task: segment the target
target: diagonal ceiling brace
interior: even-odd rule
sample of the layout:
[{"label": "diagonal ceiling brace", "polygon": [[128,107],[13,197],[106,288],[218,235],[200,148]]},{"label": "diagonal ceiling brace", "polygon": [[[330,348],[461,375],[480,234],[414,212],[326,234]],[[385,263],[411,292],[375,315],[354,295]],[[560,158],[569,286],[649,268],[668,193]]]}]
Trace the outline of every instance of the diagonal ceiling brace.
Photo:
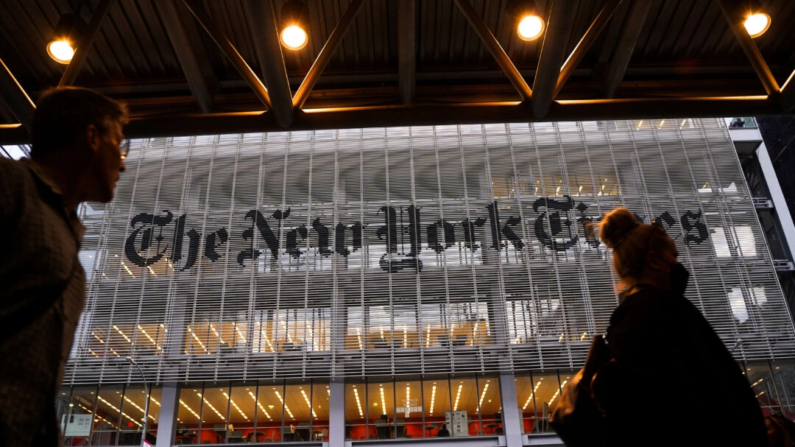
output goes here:
[{"label": "diagonal ceiling brace", "polygon": [[604,87],[605,97],[610,98],[614,97],[623,78],[630,61],[635,46],[645,21],[652,2],[651,0],[633,0],[626,18],[617,44],[607,70]]},{"label": "diagonal ceiling brace", "polygon": [[175,2],[176,0],[158,0],[155,4],[163,21],[169,39],[173,47],[190,89],[200,108],[203,113],[210,113],[212,105],[213,98],[196,56],[188,39],[185,28],[178,14]]},{"label": "diagonal ceiling brace", "polygon": [[36,107],[22,87],[2,60],[0,60],[0,95],[14,115],[20,122],[24,128],[30,130],[34,112]]},{"label": "diagonal ceiling brace", "polygon": [[531,89],[504,50],[496,38],[479,16],[468,0],[455,0],[455,2],[484,44],[491,53],[500,67],[518,92],[523,101],[529,101],[532,95]]},{"label": "diagonal ceiling brace", "polygon": [[741,7],[743,2],[720,0],[716,0],[729,24],[729,27],[737,39],[740,46],[748,58],[751,64],[764,87],[768,95],[776,95],[781,91],[771,71],[753,40],[744,27],[744,22],[745,18]]},{"label": "diagonal ceiling brace", "polygon": [[204,9],[200,0],[183,0],[187,7],[224,54],[234,66],[259,99],[265,105],[267,109],[272,109],[269,93],[264,85],[216,23],[211,18]]},{"label": "diagonal ceiling brace", "polygon": [[279,37],[274,0],[247,0],[246,5],[248,9],[248,22],[254,38],[254,44],[262,71],[262,75],[269,92],[275,121],[281,128],[287,128],[292,124],[294,116],[291,91]]},{"label": "diagonal ceiling brace", "polygon": [[573,13],[577,8],[578,0],[554,0],[550,8],[547,25],[534,81],[531,102],[534,114],[538,117],[544,117],[549,111],[556,85],[561,69],[561,65],[569,40],[575,17]]},{"label": "diagonal ceiling brace", "polygon": [[791,112],[795,110],[795,70],[793,72],[785,83],[781,89],[781,97],[780,99],[785,111]]},{"label": "diagonal ceiling brace", "polygon": [[115,4],[117,0],[102,0],[97,7],[93,14],[89,25],[87,34],[77,43],[74,54],[63,75],[59,83],[58,87],[64,87],[73,85],[88,54],[93,44],[93,42],[104,20],[107,16],[111,7]]},{"label": "diagonal ceiling brace", "polygon": [[552,99],[555,99],[569,78],[598,37],[617,10],[623,0],[609,0],[604,6],[589,28],[582,37],[579,42],[563,65],[560,72]]},{"label": "diagonal ceiling brace", "polygon": [[316,83],[324,70],[330,61],[333,54],[344,36],[350,27],[355,17],[363,5],[365,0],[352,0],[345,13],[330,35],[326,43],[320,51],[314,62],[293,98],[293,107],[300,110],[304,105]]}]

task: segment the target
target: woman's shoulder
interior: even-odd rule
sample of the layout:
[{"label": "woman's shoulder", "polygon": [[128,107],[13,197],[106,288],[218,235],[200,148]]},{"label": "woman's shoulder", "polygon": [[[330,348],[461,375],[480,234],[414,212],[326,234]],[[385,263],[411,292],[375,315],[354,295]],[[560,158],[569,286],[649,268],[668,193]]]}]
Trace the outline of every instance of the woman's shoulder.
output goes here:
[{"label": "woman's shoulder", "polygon": [[652,319],[669,317],[673,314],[687,314],[693,311],[698,312],[696,308],[681,294],[668,289],[653,287],[648,287],[642,289],[635,293],[624,298],[611,317],[611,323],[615,324],[619,321],[629,317],[634,318]]}]

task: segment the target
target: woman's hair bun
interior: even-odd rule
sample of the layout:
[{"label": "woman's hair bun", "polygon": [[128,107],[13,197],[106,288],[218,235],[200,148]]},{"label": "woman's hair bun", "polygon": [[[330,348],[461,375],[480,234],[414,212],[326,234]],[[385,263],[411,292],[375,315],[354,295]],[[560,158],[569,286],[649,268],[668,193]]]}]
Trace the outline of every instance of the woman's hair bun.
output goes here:
[{"label": "woman's hair bun", "polygon": [[609,248],[615,248],[627,234],[639,225],[634,215],[627,208],[617,208],[605,216],[600,225],[600,237]]}]

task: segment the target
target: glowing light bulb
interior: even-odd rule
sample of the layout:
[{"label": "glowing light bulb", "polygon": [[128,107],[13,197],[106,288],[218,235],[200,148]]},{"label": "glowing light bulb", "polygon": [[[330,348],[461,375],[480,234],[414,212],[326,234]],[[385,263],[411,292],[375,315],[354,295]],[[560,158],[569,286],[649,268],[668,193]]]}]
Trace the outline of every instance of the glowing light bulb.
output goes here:
[{"label": "glowing light bulb", "polygon": [[518,34],[521,39],[525,41],[532,41],[538,38],[542,35],[544,28],[544,23],[540,17],[534,15],[530,15],[522,18],[518,26]]},{"label": "glowing light bulb", "polygon": [[75,52],[70,43],[65,39],[63,40],[57,40],[50,42],[47,46],[48,53],[52,59],[61,64],[68,64],[72,59]]},{"label": "glowing light bulb", "polygon": [[744,23],[745,28],[751,37],[754,38],[760,36],[766,32],[770,26],[771,20],[770,16],[764,13],[755,13],[748,16]]},{"label": "glowing light bulb", "polygon": [[299,50],[305,47],[308,41],[308,35],[302,28],[296,25],[290,25],[282,30],[280,37],[283,45],[290,50]]}]

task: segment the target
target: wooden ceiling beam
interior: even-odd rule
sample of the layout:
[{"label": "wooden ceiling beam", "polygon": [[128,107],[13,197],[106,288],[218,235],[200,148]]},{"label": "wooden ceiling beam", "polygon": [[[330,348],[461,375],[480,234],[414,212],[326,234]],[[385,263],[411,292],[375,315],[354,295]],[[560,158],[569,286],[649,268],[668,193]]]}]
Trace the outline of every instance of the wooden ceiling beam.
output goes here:
[{"label": "wooden ceiling beam", "polygon": [[79,40],[72,58],[65,70],[57,87],[64,87],[73,85],[87,56],[93,45],[94,40],[103,22],[107,16],[111,8],[118,0],[102,0],[97,7],[93,14],[85,36]]},{"label": "wooden ceiling beam", "polygon": [[268,91],[262,82],[253,71],[234,46],[224,34],[220,27],[215,23],[204,9],[200,0],[183,0],[184,3],[220,49],[233,65],[267,109],[272,109],[270,98]]},{"label": "wooden ceiling beam", "polygon": [[[549,114],[541,120],[519,101],[485,104],[455,104],[361,107],[296,111],[295,119],[291,130],[311,130],[394,126],[396,122],[406,126],[562,121],[631,119],[692,118],[709,117],[777,115],[785,114],[779,103],[762,97],[722,98],[699,98],[638,100],[628,99],[581,101],[559,101],[552,104]],[[270,113],[234,113],[226,114],[163,118],[154,117],[139,121],[134,119],[125,130],[126,135],[134,137],[237,133],[274,131],[283,130],[274,122]],[[4,143],[0,133],[0,144]]]},{"label": "wooden ceiling beam", "polygon": [[613,98],[615,95],[628,67],[633,51],[645,21],[652,2],[651,0],[633,0],[626,18],[617,44],[609,64],[605,78],[604,89],[605,98]]},{"label": "wooden ceiling beam", "polygon": [[540,54],[532,91],[531,103],[533,111],[536,117],[542,118],[548,113],[554,94],[558,77],[561,72],[561,63],[564,57],[576,15],[571,12],[576,11],[579,0],[554,0],[550,9],[544,38]]},{"label": "wooden ceiling beam", "polygon": [[0,58],[0,96],[12,113],[25,129],[30,130],[33,117],[36,107],[35,105],[4,62]]},{"label": "wooden ceiling beam", "polygon": [[282,127],[287,128],[292,124],[294,113],[291,91],[281,44],[279,37],[279,28],[277,24],[277,17],[273,0],[247,0],[246,4],[249,28],[252,32],[256,52],[262,70],[262,74],[269,92],[276,122]]},{"label": "wooden ceiling beam", "polygon": [[[666,99],[625,99],[553,102],[548,115],[540,120],[523,104],[518,101],[482,104],[447,104],[310,109],[296,112],[291,130],[311,130],[393,126],[397,123],[408,126],[567,121],[682,118],[699,118],[733,116],[785,115],[785,111],[780,103],[765,96],[747,97],[688,98]],[[132,119],[124,132],[129,138],[141,138],[283,131],[269,111],[229,113],[157,116]],[[30,138],[19,125],[0,125],[0,144],[27,144]]]},{"label": "wooden ceiling beam", "polygon": [[581,61],[615,13],[623,0],[608,0],[593,22],[587,30],[563,65],[560,71],[552,98],[554,100],[567,81]]},{"label": "wooden ceiling beam", "polygon": [[329,36],[325,44],[319,53],[293,98],[293,107],[296,109],[301,109],[309,97],[309,95],[331,59],[335,51],[350,27],[354,19],[363,5],[365,0],[352,0],[345,13]]},{"label": "wooden ceiling beam", "polygon": [[529,101],[532,96],[532,90],[508,56],[494,35],[488,27],[482,20],[468,0],[455,0],[455,2],[481,40],[492,55],[521,97],[522,101]]},{"label": "wooden ceiling beam", "polygon": [[416,0],[402,0],[398,5],[398,81],[401,100],[403,104],[410,104],[414,102],[416,93],[416,69],[417,47],[416,35],[417,23],[417,5]]},{"label": "wooden ceiling beam", "polygon": [[184,26],[178,14],[176,6],[176,0],[160,0],[154,3],[163,21],[165,29],[187,81],[189,87],[199,107],[203,113],[210,113],[213,102],[212,94],[200,67],[195,53],[191,46]]},{"label": "wooden ceiling beam", "polygon": [[742,2],[722,0],[716,0],[719,6],[739,44],[751,63],[766,91],[768,95],[776,95],[780,93],[780,89],[774,76],[753,40],[746,30],[744,26],[745,17],[742,8]]}]

